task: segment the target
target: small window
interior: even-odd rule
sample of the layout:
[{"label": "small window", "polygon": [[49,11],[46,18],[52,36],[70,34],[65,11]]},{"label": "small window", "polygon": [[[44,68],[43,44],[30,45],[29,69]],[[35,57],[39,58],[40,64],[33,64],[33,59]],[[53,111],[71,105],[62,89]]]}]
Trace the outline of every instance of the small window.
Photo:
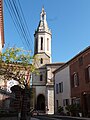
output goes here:
[{"label": "small window", "polygon": [[71,81],[72,87],[78,87],[79,85],[79,78],[78,73],[74,73],[72,76],[72,80]]},{"label": "small window", "polygon": [[63,91],[63,82],[59,83],[59,92],[62,93]]},{"label": "small window", "polygon": [[79,65],[79,66],[83,65],[83,57],[81,57],[78,59]]},{"label": "small window", "polygon": [[58,110],[59,105],[58,100],[56,100],[57,112]]},{"label": "small window", "polygon": [[63,105],[66,106],[70,104],[69,101],[69,99],[64,99],[63,101]]},{"label": "small window", "polygon": [[77,87],[77,78],[78,80],[77,75],[75,72],[74,77],[74,87]]},{"label": "small window", "polygon": [[43,59],[41,57],[41,64],[43,64]]},{"label": "small window", "polygon": [[72,100],[72,104],[80,105],[80,98],[75,98],[73,99]]},{"label": "small window", "polygon": [[40,77],[40,81],[43,81],[43,75],[41,73]]}]

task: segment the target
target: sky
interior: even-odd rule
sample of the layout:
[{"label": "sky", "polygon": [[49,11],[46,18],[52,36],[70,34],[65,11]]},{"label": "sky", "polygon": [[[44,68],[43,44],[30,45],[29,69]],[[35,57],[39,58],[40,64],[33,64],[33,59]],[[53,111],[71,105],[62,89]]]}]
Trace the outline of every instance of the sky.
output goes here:
[{"label": "sky", "polygon": [[[66,62],[71,59],[76,55],[87,47],[90,46],[90,0],[19,0],[26,20],[31,38],[30,41],[31,45],[29,51],[30,49],[33,53],[34,47],[34,36],[35,28],[36,30],[39,23],[40,17],[40,13],[42,9],[43,5],[47,16],[47,21],[48,25],[52,32],[52,62]],[[15,26],[7,8],[5,1],[9,1],[8,0],[4,0],[4,27],[5,43],[5,47],[7,47],[9,45],[11,47],[15,46],[14,45],[21,48],[26,49],[26,48],[22,42],[22,41]],[[19,1],[17,0],[16,0],[17,2]]]}]

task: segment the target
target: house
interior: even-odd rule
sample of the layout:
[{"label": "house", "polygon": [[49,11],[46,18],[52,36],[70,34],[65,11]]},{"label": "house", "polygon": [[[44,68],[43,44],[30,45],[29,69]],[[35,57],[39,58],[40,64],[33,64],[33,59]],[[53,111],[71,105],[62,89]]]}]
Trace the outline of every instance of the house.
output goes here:
[{"label": "house", "polygon": [[81,111],[83,114],[83,116],[88,116],[86,115],[90,114],[90,46],[88,47],[75,56],[71,61],[70,68],[70,75],[71,91],[71,95],[72,103],[80,104],[82,111]]},{"label": "house", "polygon": [[89,103],[90,99],[90,46],[88,47],[79,53],[74,57],[59,68],[57,69],[53,72],[54,76],[54,78],[55,84],[54,82],[55,90],[55,98],[54,96],[55,100],[55,112],[57,112],[59,106],[63,107],[64,108],[64,112],[68,112],[65,110],[65,106],[70,105],[68,104],[73,104],[80,105],[81,109],[80,113],[81,111],[83,114],[83,116],[88,116],[86,115],[90,114],[90,101]]},{"label": "house", "polygon": [[61,67],[57,69],[53,72],[54,76],[54,103],[55,107],[54,110],[55,108],[55,113],[59,112],[58,111],[58,109],[60,106],[63,107],[65,114],[67,112],[65,108],[66,106],[71,104],[71,97],[70,82],[70,70],[69,63],[65,63],[65,64],[61,66]]}]

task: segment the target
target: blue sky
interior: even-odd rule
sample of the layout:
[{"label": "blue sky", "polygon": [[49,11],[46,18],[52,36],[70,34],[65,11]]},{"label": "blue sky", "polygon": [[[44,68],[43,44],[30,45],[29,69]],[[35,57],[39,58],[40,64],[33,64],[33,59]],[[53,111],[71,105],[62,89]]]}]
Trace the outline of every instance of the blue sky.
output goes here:
[{"label": "blue sky", "polygon": [[[24,15],[29,29],[31,37],[30,42],[33,41],[33,43],[31,43],[30,50],[34,51],[33,50],[34,46],[34,33],[36,28],[37,28],[40,18],[40,14],[42,7],[43,6],[44,6],[47,16],[47,20],[49,28],[52,30],[52,61],[55,62],[65,62],[71,59],[72,58],[81,51],[83,50],[90,45],[90,0],[20,0],[21,5],[23,10]],[[19,35],[14,25],[11,17],[5,4],[4,5],[4,19],[5,43],[5,47],[9,44],[10,48],[11,47],[15,45],[18,47],[23,47],[25,50],[25,46],[23,45]],[[17,1],[19,0],[15,0]]]}]

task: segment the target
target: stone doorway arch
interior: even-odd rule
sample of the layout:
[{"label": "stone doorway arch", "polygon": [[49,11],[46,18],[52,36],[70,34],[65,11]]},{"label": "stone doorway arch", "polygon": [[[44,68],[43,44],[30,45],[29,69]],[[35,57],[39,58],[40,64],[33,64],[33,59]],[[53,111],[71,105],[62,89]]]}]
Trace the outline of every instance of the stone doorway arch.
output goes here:
[{"label": "stone doorway arch", "polygon": [[45,111],[45,96],[43,94],[39,94],[37,98],[37,110]]}]

